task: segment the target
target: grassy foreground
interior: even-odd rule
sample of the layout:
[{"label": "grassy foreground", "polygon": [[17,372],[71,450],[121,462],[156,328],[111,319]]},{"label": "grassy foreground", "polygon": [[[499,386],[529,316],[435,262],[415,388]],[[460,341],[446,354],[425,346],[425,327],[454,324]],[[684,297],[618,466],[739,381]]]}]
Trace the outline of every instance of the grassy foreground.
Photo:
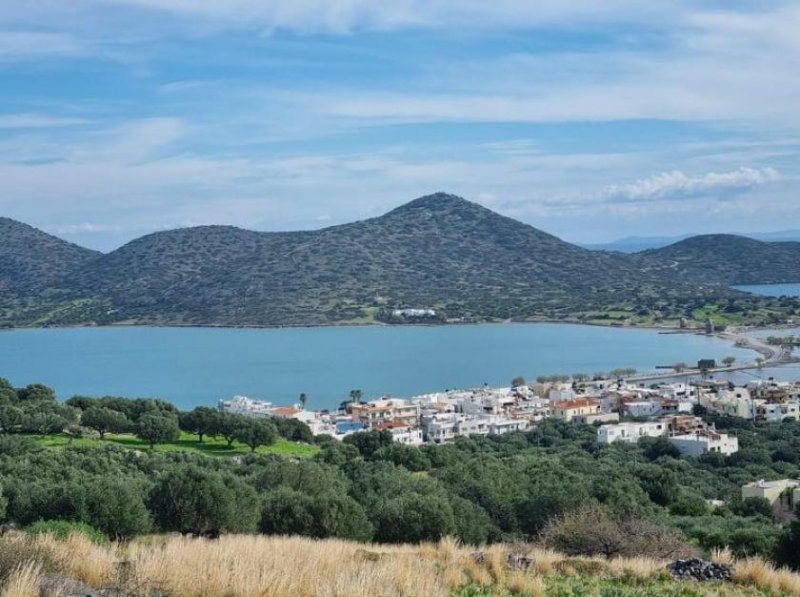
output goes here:
[{"label": "grassy foreground", "polygon": [[[182,432],[180,438],[175,441],[155,445],[154,452],[187,452],[217,457],[229,457],[243,455],[250,453],[250,448],[238,442],[234,442],[230,448],[224,440],[217,438],[204,438],[203,443],[199,442],[196,435]],[[57,449],[69,446],[78,447],[96,447],[104,444],[115,445],[138,450],[150,450],[149,444],[131,434],[107,434],[103,440],[94,437],[72,438],[62,434],[53,435],[27,435],[43,447]],[[274,444],[257,448],[256,453],[261,454],[276,454],[284,456],[303,457],[311,457],[319,451],[319,447],[304,443],[290,441],[280,437]]]},{"label": "grassy foreground", "polygon": [[[365,545],[351,542],[290,537],[226,536],[216,541],[172,536],[151,537],[126,544],[96,545],[80,534],[59,542],[51,536],[31,536],[20,533],[0,538],[0,596],[5,597],[36,597],[42,593],[56,597],[76,593],[75,581],[110,595],[196,597],[274,597],[359,596],[456,597],[524,595],[536,597],[545,595],[619,597],[639,595],[687,597],[700,596],[800,595],[800,575],[779,571],[760,560],[737,562],[734,583],[699,583],[673,580],[664,572],[665,562],[645,558],[606,560],[595,558],[568,558],[552,552],[520,545],[497,545],[485,548],[480,563],[473,556],[475,550],[459,546],[451,540],[417,546]],[[507,564],[510,553],[532,557],[532,565],[526,570],[515,569]]]}]

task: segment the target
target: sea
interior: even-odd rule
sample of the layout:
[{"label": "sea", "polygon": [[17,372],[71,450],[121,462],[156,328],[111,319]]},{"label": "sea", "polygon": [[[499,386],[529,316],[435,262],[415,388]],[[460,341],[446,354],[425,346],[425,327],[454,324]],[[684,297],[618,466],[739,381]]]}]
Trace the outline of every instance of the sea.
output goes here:
[{"label": "sea", "polygon": [[[335,409],[353,389],[361,389],[365,400],[387,395],[406,397],[448,389],[509,385],[516,375],[532,380],[541,375],[584,373],[590,375],[620,367],[633,367],[644,373],[679,362],[693,363],[702,358],[720,359],[729,355],[741,361],[752,361],[756,355],[718,338],[693,334],[664,334],[654,330],[559,324],[493,324],[429,326],[359,326],[257,329],[222,328],[116,327],[0,330],[0,375],[18,386],[39,382],[52,386],[62,400],[74,395],[166,398],[184,410],[200,405],[216,405],[218,400],[240,395],[286,405],[295,403],[300,393],[308,395],[308,409]],[[779,371],[779,376],[800,375],[800,371]],[[755,373],[768,377],[769,370]]]}]

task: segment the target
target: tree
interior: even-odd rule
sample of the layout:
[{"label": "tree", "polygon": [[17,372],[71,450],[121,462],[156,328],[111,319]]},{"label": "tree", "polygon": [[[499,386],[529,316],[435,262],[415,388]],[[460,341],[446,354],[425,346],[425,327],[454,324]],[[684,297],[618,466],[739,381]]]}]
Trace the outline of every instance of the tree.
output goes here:
[{"label": "tree", "polygon": [[217,422],[220,412],[210,407],[199,406],[189,412],[181,413],[179,417],[179,425],[181,430],[198,435],[198,440],[202,443],[206,435],[214,436],[217,430]]},{"label": "tree", "polygon": [[208,536],[216,536],[225,532],[251,532],[255,530],[260,516],[259,501],[255,490],[243,481],[229,474],[223,474],[193,465],[180,465],[168,471],[159,478],[150,495],[148,506],[161,530]]},{"label": "tree", "polygon": [[425,541],[437,541],[443,537],[455,533],[456,525],[452,507],[445,497],[436,494],[422,495],[417,493],[405,492],[396,497],[383,500],[379,503],[372,514],[375,527],[375,540],[379,542],[392,543],[417,543]]},{"label": "tree", "polygon": [[800,571],[800,520],[795,519],[784,531],[778,540],[774,553],[774,559],[776,564],[780,566],[786,566],[796,571]]},{"label": "tree", "polygon": [[18,389],[16,393],[19,401],[43,401],[54,402],[56,399],[55,391],[51,388],[42,384],[31,384],[23,388]]},{"label": "tree", "polygon": [[86,485],[81,511],[81,519],[116,540],[125,539],[149,532],[152,527],[152,522],[144,501],[145,493],[140,483],[133,483],[129,480],[106,476]]},{"label": "tree", "polygon": [[764,358],[759,356],[755,360],[758,367],[758,368],[762,368],[765,362],[765,360]]},{"label": "tree", "polygon": [[69,423],[67,419],[56,412],[41,411],[29,413],[24,413],[21,423],[21,427],[24,432],[38,434],[42,436],[61,433]]},{"label": "tree", "polygon": [[267,495],[262,512],[260,529],[265,534],[300,535],[318,538],[334,537],[364,541],[371,539],[373,530],[363,507],[349,496],[327,492],[311,495],[285,487],[281,487]]},{"label": "tree", "polygon": [[628,514],[612,515],[605,507],[595,504],[587,504],[579,509],[556,518],[549,523],[543,532],[540,539],[546,546],[572,556],[579,555],[614,557],[636,557],[673,558],[691,555],[691,548],[676,531],[652,521]]},{"label": "tree", "polygon": [[730,367],[736,360],[734,356],[727,356],[722,359],[722,363],[727,367]]},{"label": "tree", "polygon": [[753,517],[760,516],[771,521],[773,517],[773,508],[770,502],[766,498],[760,497],[747,497],[740,502],[734,504],[731,509],[736,514],[743,517]]},{"label": "tree", "polygon": [[361,390],[359,389],[354,389],[349,392],[349,394],[350,400],[355,404],[360,404],[363,395]]},{"label": "tree", "polygon": [[385,430],[381,431],[374,431],[353,433],[345,437],[343,443],[354,445],[365,458],[371,457],[373,453],[381,448],[389,446],[393,443],[393,437],[390,431]]},{"label": "tree", "polygon": [[688,364],[685,362],[678,362],[672,365],[673,370],[679,373],[684,371],[688,368]]},{"label": "tree", "polygon": [[225,439],[228,447],[231,447],[236,438],[237,431],[239,428],[244,417],[221,411],[215,419],[212,430],[208,435],[218,435]]},{"label": "tree", "polygon": [[307,401],[307,397],[306,393],[301,393],[299,396],[298,401],[302,409],[304,410],[306,406]]},{"label": "tree", "polygon": [[668,470],[655,465],[647,465],[639,468],[636,473],[640,486],[647,492],[653,502],[662,506],[669,506],[677,497],[680,491],[675,474]]},{"label": "tree", "polygon": [[159,443],[178,440],[180,434],[180,430],[176,419],[174,416],[152,413],[141,415],[137,424],[136,433],[138,437],[148,442],[152,450],[157,443]]},{"label": "tree", "polygon": [[92,406],[83,412],[81,416],[81,421],[82,425],[94,430],[99,434],[102,440],[106,433],[121,433],[127,430],[130,424],[126,416],[122,413],[108,408],[97,406]]},{"label": "tree", "polygon": [[264,419],[247,418],[243,418],[234,434],[235,439],[249,447],[253,453],[259,447],[263,445],[271,445],[278,439],[278,433],[276,427],[272,422]]},{"label": "tree", "polygon": [[0,430],[4,433],[10,433],[22,424],[23,417],[23,411],[15,406],[5,405],[0,405]]},{"label": "tree", "polygon": [[526,381],[524,377],[522,376],[518,376],[513,378],[511,382],[511,386],[512,388],[521,387],[526,385]]}]

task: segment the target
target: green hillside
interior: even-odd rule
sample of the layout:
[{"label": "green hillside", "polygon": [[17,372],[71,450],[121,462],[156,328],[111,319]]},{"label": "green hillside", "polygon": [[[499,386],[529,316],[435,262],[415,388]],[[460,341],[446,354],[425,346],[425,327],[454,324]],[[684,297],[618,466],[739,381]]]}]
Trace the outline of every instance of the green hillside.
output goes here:
[{"label": "green hillside", "polygon": [[769,300],[731,292],[727,284],[800,280],[799,243],[762,243],[739,237],[697,237],[662,249],[631,255],[585,249],[453,195],[438,193],[412,201],[380,217],[314,231],[284,232],[255,232],[228,226],[206,226],[168,231],[143,236],[104,256],[67,243],[9,219],[0,221],[7,228],[0,238],[0,282],[8,292],[0,298],[0,325],[108,323],[235,325],[297,325],[386,321],[394,308],[433,308],[438,319],[461,318],[466,320],[536,318],[649,323],[689,316],[710,304],[725,310],[733,300],[736,313],[753,313],[760,317],[792,313],[795,305],[771,305]]}]

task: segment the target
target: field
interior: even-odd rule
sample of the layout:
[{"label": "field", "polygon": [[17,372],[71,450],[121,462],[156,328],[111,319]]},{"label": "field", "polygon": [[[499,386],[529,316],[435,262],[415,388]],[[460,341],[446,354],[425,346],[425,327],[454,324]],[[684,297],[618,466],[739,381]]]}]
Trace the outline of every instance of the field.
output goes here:
[{"label": "field", "polygon": [[628,559],[571,558],[526,545],[495,545],[483,548],[479,554],[447,538],[435,544],[389,546],[304,538],[233,535],[211,540],[172,536],[147,537],[131,543],[98,545],[79,534],[64,540],[18,533],[0,538],[0,594],[4,597],[36,597],[44,584],[48,595],[59,596],[105,589],[108,594],[196,597],[362,596],[455,597],[528,595],[624,597],[639,595],[658,597],[800,595],[800,575],[776,570],[758,559],[736,563],[733,583],[676,581],[665,571],[666,562],[644,558]]},{"label": "field", "polygon": [[[176,441],[155,445],[154,452],[186,452],[216,457],[229,457],[243,455],[250,453],[250,448],[236,441],[229,447],[223,439],[206,437],[201,444],[196,435],[182,432],[180,438]],[[149,443],[131,434],[107,434],[103,440],[93,437],[73,438],[63,434],[53,435],[27,435],[42,446],[48,448],[59,449],[69,446],[82,447],[80,446],[94,447],[105,444],[111,444],[137,450],[150,450]],[[294,442],[279,438],[273,445],[259,447],[255,452],[259,454],[277,454],[283,456],[309,458],[318,452],[319,448],[309,444]]]}]

